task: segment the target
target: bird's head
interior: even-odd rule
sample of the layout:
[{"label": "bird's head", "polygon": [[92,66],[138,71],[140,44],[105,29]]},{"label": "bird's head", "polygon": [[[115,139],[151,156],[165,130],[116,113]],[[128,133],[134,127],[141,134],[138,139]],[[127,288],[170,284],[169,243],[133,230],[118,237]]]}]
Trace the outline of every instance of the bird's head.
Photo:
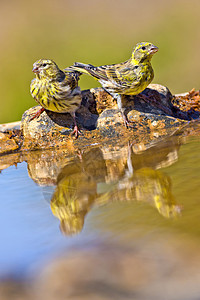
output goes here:
[{"label": "bird's head", "polygon": [[142,43],[138,43],[134,48],[132,54],[132,61],[135,62],[140,63],[145,61],[146,60],[150,61],[153,55],[154,54],[158,51],[158,47],[154,46],[152,43],[146,42],[140,42]]},{"label": "bird's head", "polygon": [[41,59],[37,61],[33,64],[33,67],[32,71],[37,75],[35,76],[41,79],[42,78],[47,78],[51,79],[52,78],[56,78],[60,70],[57,65],[53,60],[45,59]]}]

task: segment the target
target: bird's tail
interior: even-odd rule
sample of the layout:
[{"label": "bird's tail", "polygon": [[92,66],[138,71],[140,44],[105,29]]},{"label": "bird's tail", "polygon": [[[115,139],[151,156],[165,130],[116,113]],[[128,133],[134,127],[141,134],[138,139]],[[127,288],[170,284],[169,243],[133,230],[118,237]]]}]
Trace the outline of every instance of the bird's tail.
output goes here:
[{"label": "bird's tail", "polygon": [[76,61],[72,67],[71,65],[71,68],[77,71],[85,74],[90,75],[97,79],[97,80],[101,79],[106,80],[106,76],[105,75],[102,71],[102,68],[100,67],[96,67],[90,64],[86,64],[77,62]]}]

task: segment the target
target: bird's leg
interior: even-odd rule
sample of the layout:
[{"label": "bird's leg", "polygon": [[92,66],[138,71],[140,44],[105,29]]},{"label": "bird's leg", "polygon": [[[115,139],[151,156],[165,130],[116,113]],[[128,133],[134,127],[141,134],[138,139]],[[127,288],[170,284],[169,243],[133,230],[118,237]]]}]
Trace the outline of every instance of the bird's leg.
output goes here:
[{"label": "bird's leg", "polygon": [[129,123],[133,123],[131,120],[130,122],[124,112],[125,110],[126,109],[122,107],[122,99],[123,95],[112,93],[107,90],[108,89],[103,88],[104,90],[116,100],[117,100],[118,109],[119,109],[123,118],[124,123],[127,129],[129,127],[134,127]]},{"label": "bird's leg", "polygon": [[72,115],[74,122],[74,129],[72,133],[72,135],[75,135],[75,138],[78,138],[78,135],[81,134],[79,130],[78,129],[78,125],[77,127],[75,112],[74,112],[70,115]]},{"label": "bird's leg", "polygon": [[131,127],[133,126],[129,123],[133,123],[133,122],[128,120],[127,116],[124,111],[126,110],[122,107],[122,95],[117,95],[116,100],[117,98],[117,101],[118,107],[122,115],[124,123],[126,127],[126,128]]},{"label": "bird's leg", "polygon": [[43,107],[39,109],[33,116],[34,117],[31,117],[30,121],[31,121],[36,118],[38,118],[41,114],[41,113],[45,111],[45,109]]}]

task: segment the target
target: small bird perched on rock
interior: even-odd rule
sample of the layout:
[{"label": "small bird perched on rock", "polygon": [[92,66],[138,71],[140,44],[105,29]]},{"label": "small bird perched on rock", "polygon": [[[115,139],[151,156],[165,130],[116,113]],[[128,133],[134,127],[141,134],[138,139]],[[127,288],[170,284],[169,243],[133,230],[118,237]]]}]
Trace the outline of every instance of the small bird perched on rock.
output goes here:
[{"label": "small bird perched on rock", "polygon": [[80,77],[81,73],[77,71],[60,70],[56,63],[52,60],[46,59],[40,59],[33,64],[33,69],[32,71],[36,74],[36,78],[32,80],[30,87],[30,91],[32,96],[42,107],[31,119],[32,120],[37,117],[45,110],[52,111],[58,113],[69,113],[72,115],[74,122],[74,129],[73,133],[77,139],[79,133],[75,117],[75,112],[79,107],[82,99],[81,95],[81,91],[78,85],[79,75]]},{"label": "small bird perched on rock", "polygon": [[71,68],[80,72],[88,74],[92,76],[98,80],[102,85],[103,89],[105,89],[111,96],[117,100],[118,107],[121,112],[126,126],[130,125],[128,120],[124,113],[124,109],[122,106],[122,95],[136,95],[142,92],[150,83],[153,79],[154,75],[153,69],[151,65],[151,59],[153,55],[158,51],[158,47],[154,46],[152,43],[146,42],[141,42],[136,45],[133,50],[132,55],[130,59],[122,63],[110,65],[106,65],[95,67],[90,64],[85,64],[76,62]]}]

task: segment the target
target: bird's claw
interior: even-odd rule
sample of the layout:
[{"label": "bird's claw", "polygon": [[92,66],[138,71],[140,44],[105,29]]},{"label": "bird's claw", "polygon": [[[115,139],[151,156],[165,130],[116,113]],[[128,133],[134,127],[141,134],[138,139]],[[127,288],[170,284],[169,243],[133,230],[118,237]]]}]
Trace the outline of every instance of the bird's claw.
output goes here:
[{"label": "bird's claw", "polygon": [[30,119],[31,122],[32,120],[39,117],[44,110],[45,112],[45,109],[43,107],[39,109]]},{"label": "bird's claw", "polygon": [[78,129],[78,126],[76,125],[75,124],[74,129],[71,135],[75,135],[76,140],[81,133]]},{"label": "bird's claw", "polygon": [[122,112],[122,115],[124,123],[126,127],[127,128],[131,127],[132,129],[134,126],[130,124],[135,122],[128,120],[127,116],[123,113],[125,112]]},{"label": "bird's claw", "polygon": [[[128,120],[126,120],[125,124],[126,128],[130,128],[128,127],[133,128],[134,128],[134,125],[133,125],[135,122]],[[132,124],[131,125],[131,123],[132,123]]]}]

